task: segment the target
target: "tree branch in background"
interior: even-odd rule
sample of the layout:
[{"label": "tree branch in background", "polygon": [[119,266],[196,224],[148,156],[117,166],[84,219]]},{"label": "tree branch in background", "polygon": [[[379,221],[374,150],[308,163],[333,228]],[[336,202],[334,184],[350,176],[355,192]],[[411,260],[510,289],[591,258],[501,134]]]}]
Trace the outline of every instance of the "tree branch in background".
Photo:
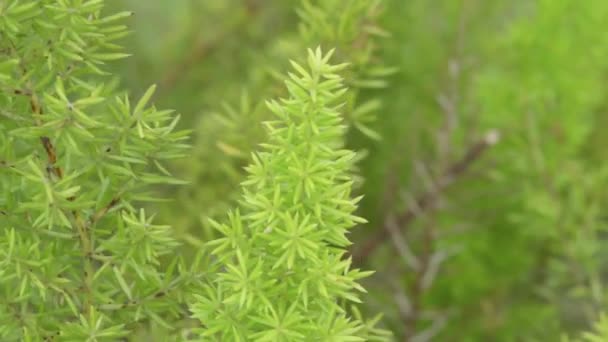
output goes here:
[{"label": "tree branch in background", "polygon": [[[464,174],[475,161],[480,158],[487,149],[497,143],[500,138],[498,130],[491,130],[481,139],[470,147],[461,159],[448,166],[438,179],[434,181],[434,186],[416,198],[413,203],[395,218],[395,225],[402,231],[418,217],[418,212],[426,212],[434,210],[437,206],[440,195],[463,174]],[[382,228],[377,230],[374,235],[368,238],[361,248],[354,250],[352,254],[354,264],[360,264],[366,260],[378,247],[391,237],[389,225],[389,220],[387,220]]]}]

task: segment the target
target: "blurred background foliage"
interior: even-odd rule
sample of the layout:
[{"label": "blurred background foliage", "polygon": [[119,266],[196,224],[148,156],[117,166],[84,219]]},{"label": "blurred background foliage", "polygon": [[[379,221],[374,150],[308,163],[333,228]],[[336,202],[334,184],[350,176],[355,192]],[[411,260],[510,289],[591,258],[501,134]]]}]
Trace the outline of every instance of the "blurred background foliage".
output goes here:
[{"label": "blurred background foliage", "polygon": [[157,207],[160,221],[172,224],[188,247],[182,253],[194,253],[212,236],[206,218],[222,216],[233,203],[251,151],[265,139],[261,124],[269,115],[263,102],[282,93],[281,73],[288,69],[289,59],[299,60],[307,47],[337,48],[337,59],[352,63],[345,81],[351,89],[345,109],[349,146],[359,152],[357,191],[365,196],[358,213],[370,221],[354,230],[352,255],[357,266],[378,271],[367,282],[366,312],[383,314],[382,325],[393,331],[398,341],[556,341],[592,329],[605,330],[605,318],[594,326],[606,304],[608,216],[606,212],[608,169],[606,146],[608,46],[608,2],[601,0],[317,0],[109,0],[110,10],[135,10],[130,26],[134,30],[124,44],[134,56],[114,66],[122,81],[138,97],[150,83],[159,84],[155,102],[183,113],[182,127],[194,129],[191,157],[171,165],[175,175],[190,182],[187,187],[165,189],[172,201]]}]

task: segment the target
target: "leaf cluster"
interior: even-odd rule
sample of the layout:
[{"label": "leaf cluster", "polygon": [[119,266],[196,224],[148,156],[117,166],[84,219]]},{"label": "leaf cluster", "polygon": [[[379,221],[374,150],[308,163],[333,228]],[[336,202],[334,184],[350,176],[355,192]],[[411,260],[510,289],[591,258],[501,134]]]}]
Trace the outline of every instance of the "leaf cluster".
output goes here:
[{"label": "leaf cluster", "polygon": [[337,72],[345,68],[345,64],[333,65],[327,63],[333,52],[324,54],[319,49],[309,52],[306,68],[292,61],[293,70],[286,82],[289,98],[266,102],[275,119],[264,123],[270,139],[262,144],[263,150],[254,154],[247,170],[249,175],[243,183],[243,197],[238,209],[231,213],[227,223],[211,222],[222,236],[208,243],[217,261],[213,268],[217,273],[199,296],[193,310],[205,327],[201,335],[212,340],[301,341],[364,341],[362,322],[350,317],[341,302],[360,302],[358,292],[365,291],[356,281],[371,274],[350,268],[351,261],[344,258],[346,248],[350,243],[346,236],[348,229],[364,220],[352,214],[360,198],[350,199],[352,178],[349,174],[355,153],[343,148],[344,127],[339,111],[340,105],[337,101],[345,91]]}]

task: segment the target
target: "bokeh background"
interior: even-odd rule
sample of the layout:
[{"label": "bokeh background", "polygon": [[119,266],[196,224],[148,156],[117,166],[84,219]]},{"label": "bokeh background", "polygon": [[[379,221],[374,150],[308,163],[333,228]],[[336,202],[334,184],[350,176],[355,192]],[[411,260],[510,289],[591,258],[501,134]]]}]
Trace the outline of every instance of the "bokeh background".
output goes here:
[{"label": "bokeh background", "polygon": [[239,188],[250,154],[265,137],[260,123],[270,116],[263,102],[283,94],[282,74],[288,70],[289,60],[302,60],[308,47],[336,48],[336,61],[352,63],[345,77],[350,90],[345,109],[349,147],[359,152],[356,192],[365,195],[358,212],[370,222],[352,230],[352,254],[355,266],[377,271],[364,283],[369,292],[362,309],[370,315],[383,313],[381,324],[402,341],[552,341],[587,330],[606,307],[607,260],[608,128],[608,1],[602,0],[204,0],[108,0],[110,11],[133,10],[136,14],[128,23],[133,32],[123,43],[133,56],[112,66],[126,88],[138,97],[152,82],[159,86],[154,99],[159,107],[176,109],[183,116],[182,127],[193,129],[191,157],[172,164],[172,171],[191,185],[161,189],[172,201],[156,207],[159,221],[172,224],[185,244],[184,253],[193,253],[215,234],[206,223],[209,217],[221,218],[238,198]]}]

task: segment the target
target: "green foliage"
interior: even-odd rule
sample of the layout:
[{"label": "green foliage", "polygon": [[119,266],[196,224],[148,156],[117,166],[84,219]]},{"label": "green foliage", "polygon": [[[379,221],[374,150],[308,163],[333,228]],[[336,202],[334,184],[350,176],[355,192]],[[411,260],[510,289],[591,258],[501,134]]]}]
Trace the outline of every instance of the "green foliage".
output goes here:
[{"label": "green foliage", "polygon": [[158,110],[149,103],[155,87],[151,87],[136,102],[117,90],[106,69],[106,62],[127,56],[115,42],[126,34],[126,27],[120,22],[133,14],[128,12],[102,16],[103,1],[0,1],[0,53],[2,60],[0,83],[0,277],[0,339],[4,341],[35,341],[57,339],[64,341],[107,341],[130,335],[139,325],[158,324],[170,327],[170,322],[183,313],[184,292],[174,291],[192,275],[177,258],[164,269],[160,260],[173,253],[178,244],[169,226],[154,224],[153,216],[136,206],[159,199],[150,186],[157,184],[181,184],[162,164],[185,155],[187,131],[174,130],[180,118],[165,110]]},{"label": "green foliage", "polygon": [[[391,340],[413,341],[515,341],[606,341],[607,223],[608,189],[606,76],[608,72],[608,2],[601,0],[170,0],[0,0],[0,341],[233,340]],[[316,45],[332,52],[336,67],[321,53],[301,54]],[[284,70],[292,70],[284,87]]]},{"label": "green foliage", "polygon": [[201,335],[213,340],[300,341],[367,341],[361,322],[350,318],[341,301],[360,302],[357,292],[365,290],[355,281],[371,273],[350,269],[351,260],[343,258],[345,249],[350,243],[346,237],[347,229],[364,220],[352,214],[359,199],[350,199],[352,179],[348,174],[355,154],[343,148],[344,126],[338,110],[341,106],[337,101],[344,92],[341,78],[336,73],[346,66],[327,64],[332,52],[324,55],[318,50],[309,52],[307,69],[292,61],[294,73],[290,73],[286,85],[289,91],[289,98],[266,103],[276,119],[264,122],[270,139],[262,145],[264,150],[253,155],[252,162],[247,168],[249,176],[243,183],[243,198],[238,210],[230,213],[228,223],[211,222],[222,236],[208,243],[218,263],[212,265],[213,274],[193,310],[205,327]]},{"label": "green foliage", "polygon": [[[192,4],[188,9],[202,9],[206,20],[201,30],[208,29],[217,17],[232,18],[215,30],[231,36],[218,42],[212,39],[196,39],[194,50],[191,45],[179,46],[186,56],[184,63],[188,64],[191,58],[200,58],[206,62],[192,65],[187,76],[180,74],[180,66],[173,60],[157,62],[166,66],[167,72],[160,72],[160,79],[176,74],[181,83],[194,85],[184,92],[181,84],[160,84],[160,88],[179,96],[189,95],[179,104],[173,98],[166,100],[183,111],[190,110],[201,111],[201,115],[189,118],[188,124],[196,127],[193,137],[193,157],[174,165],[172,169],[180,177],[191,182],[192,186],[168,189],[167,196],[175,198],[174,202],[159,208],[161,219],[172,220],[180,234],[196,248],[200,248],[200,239],[213,238],[214,234],[207,219],[221,217],[238,199],[238,185],[245,176],[243,169],[257,145],[266,139],[266,133],[259,123],[270,118],[263,99],[285,94],[280,84],[287,60],[301,61],[300,52],[311,46],[336,47],[336,59],[353,64],[345,73],[345,84],[351,88],[345,98],[346,106],[342,113],[348,126],[377,139],[378,135],[370,127],[382,105],[377,99],[359,98],[359,91],[369,88],[381,88],[386,86],[384,78],[394,70],[384,66],[378,55],[378,41],[386,35],[375,23],[382,10],[381,2],[364,0],[349,1],[333,0],[296,2],[288,7],[282,2],[271,5],[258,6],[235,2],[218,5],[210,3]],[[200,75],[218,80],[211,85],[191,80],[188,75]],[[201,108],[191,109],[195,97],[204,99]],[[236,86],[232,83],[225,84],[221,79],[231,80],[226,74],[240,80]],[[174,216],[175,211],[187,211],[187,215]],[[231,56],[231,64],[226,64],[224,56]],[[205,232],[203,237],[199,232],[201,224]],[[290,15],[294,16],[289,24],[285,23]],[[238,31],[231,23],[237,21]],[[188,17],[185,21],[195,20]]]},{"label": "green foliage", "polygon": [[[388,308],[385,321],[397,335],[411,337],[432,331],[439,341],[470,341],[558,340],[563,330],[572,333],[585,329],[605,304],[606,258],[604,250],[606,224],[602,214],[606,204],[605,160],[589,158],[588,150],[606,142],[599,137],[605,120],[605,85],[607,42],[602,30],[607,14],[605,2],[545,1],[434,1],[392,2],[384,25],[398,42],[387,46],[386,59],[401,68],[384,97],[388,112],[376,127],[385,140],[370,149],[370,159],[361,166],[366,183],[362,215],[369,219],[372,230],[380,229],[416,206],[413,202],[453,176],[449,168],[491,132],[500,131],[500,141],[469,165],[467,173],[457,175],[458,182],[439,190],[439,195],[407,224],[397,228],[423,266],[425,258],[438,257],[442,265],[430,286],[418,291],[415,283],[425,275],[403,257],[397,266],[386,266],[395,253],[397,243],[388,238],[367,261],[372,268],[387,272],[365,284],[370,293],[379,293],[375,307]],[[392,304],[404,295],[419,308],[408,312],[408,307]],[[353,241],[365,241],[375,234],[361,233]]]}]

